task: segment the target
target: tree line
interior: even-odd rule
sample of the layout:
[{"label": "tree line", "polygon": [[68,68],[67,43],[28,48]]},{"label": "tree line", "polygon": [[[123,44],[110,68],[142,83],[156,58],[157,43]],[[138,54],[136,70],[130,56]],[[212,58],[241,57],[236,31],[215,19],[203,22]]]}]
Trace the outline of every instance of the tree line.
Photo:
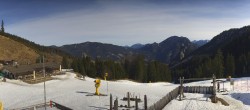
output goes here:
[{"label": "tree line", "polygon": [[63,57],[62,66],[65,68],[73,68],[75,72],[81,73],[82,75],[86,75],[93,78],[98,77],[103,78],[105,73],[109,73],[109,80],[125,79],[129,79],[141,82],[149,82],[166,81],[170,82],[175,81],[181,76],[188,78],[203,78],[207,77],[208,78],[215,74],[217,78],[224,78],[229,76],[234,77],[244,77],[250,75],[250,52],[241,55],[237,57],[231,54],[225,54],[219,49],[216,54],[212,56],[194,56],[191,61],[182,64],[177,67],[171,68],[166,64],[158,61],[146,61],[143,55],[134,56],[125,58],[121,61],[105,60],[101,60],[100,58],[96,58],[93,60],[89,57],[80,58],[76,58],[71,61],[66,57]]},{"label": "tree line", "polygon": [[211,77],[213,73],[214,74],[215,74],[217,78],[225,78],[229,76],[234,77],[245,77],[250,75],[250,52],[246,53],[242,53],[240,56],[236,57],[233,55],[229,53],[224,53],[220,50],[218,50],[216,54],[213,56],[193,56],[196,58],[194,58],[189,62],[173,69],[172,72],[174,78],[177,79],[179,78],[177,77],[183,76],[187,78],[191,78],[195,77],[198,78]]},{"label": "tree line", "polygon": [[83,75],[86,75],[93,78],[100,77],[98,78],[103,78],[106,72],[107,74],[108,72],[108,79],[110,80],[127,79],[134,80],[140,82],[147,82],[166,81],[171,82],[171,72],[167,64],[161,63],[157,61],[145,61],[145,59],[143,55],[136,55],[138,56],[128,57],[125,58],[121,61],[106,60],[102,60],[99,58],[95,58],[93,61],[90,57],[76,58],[71,61],[70,60],[69,58],[65,57],[63,57],[62,63],[62,67],[65,68],[70,68],[74,69],[74,71],[79,73]]}]

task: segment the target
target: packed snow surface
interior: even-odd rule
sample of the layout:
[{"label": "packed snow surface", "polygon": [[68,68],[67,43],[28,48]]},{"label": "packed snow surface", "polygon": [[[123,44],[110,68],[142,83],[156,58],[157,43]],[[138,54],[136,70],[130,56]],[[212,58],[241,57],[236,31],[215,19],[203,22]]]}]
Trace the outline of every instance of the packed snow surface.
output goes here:
[{"label": "packed snow surface", "polygon": [[[225,92],[217,92],[217,97],[224,99],[228,104],[229,102],[229,106],[226,106],[220,103],[221,102],[216,103],[212,103],[209,97],[211,95],[206,94],[192,93],[184,93],[185,97],[184,100],[180,101],[177,98],[171,101],[164,109],[165,110],[173,109],[174,110],[250,110],[250,78],[236,78],[238,79],[233,79],[234,83],[232,86],[229,81],[226,81],[226,79],[219,79],[227,82],[223,83],[220,83],[220,91],[227,91]],[[189,83],[184,83],[184,86],[212,86],[211,81],[212,83],[212,80],[208,80],[206,81],[201,81]]]},{"label": "packed snow surface", "polygon": [[[75,74],[69,72],[64,75],[53,76],[54,80],[48,81],[46,83],[46,93],[47,103],[51,100],[58,103],[75,110],[88,110],[101,109],[105,110],[109,109],[109,97],[111,93],[114,99],[118,98],[119,105],[125,105],[128,103],[121,100],[129,91],[132,97],[136,96],[143,100],[143,96],[147,94],[148,102],[148,106],[152,105],[159,100],[169,92],[180,85],[163,82],[153,83],[139,83],[131,81],[125,80],[111,81],[107,81],[101,80],[100,93],[108,96],[97,96],[93,95],[95,92],[95,85],[94,81],[95,79],[87,77],[83,80],[77,79]],[[229,106],[225,106],[220,103],[213,104],[210,99],[208,94],[188,93],[184,93],[186,97],[181,102],[177,98],[171,101],[163,110],[228,110],[250,110],[250,78],[238,78],[234,80],[234,86],[230,85],[230,82],[224,83],[224,90],[228,92],[217,93],[219,98],[226,100],[229,104]],[[44,103],[44,87],[43,83],[33,84],[28,84],[18,80],[7,80],[7,82],[0,82],[0,100],[3,104],[5,109],[18,109],[29,106]],[[212,86],[210,79],[206,81],[201,81],[189,83],[185,82],[184,86]],[[143,109],[143,102],[139,103],[139,108]],[[221,92],[223,89],[223,85],[221,82],[220,86]],[[130,105],[134,106],[134,102],[132,100]]]},{"label": "packed snow surface", "polygon": [[[75,110],[81,110],[104,109],[108,109],[110,104],[110,99],[109,94],[112,94],[113,99],[118,98],[118,103],[124,105],[127,103],[121,100],[129,91],[132,96],[138,96],[143,100],[144,95],[147,95],[148,101],[148,105],[152,105],[162,97],[172,90],[178,86],[170,83],[138,83],[130,81],[125,80],[113,81],[101,81],[100,93],[104,94],[108,94],[108,96],[92,96],[95,92],[95,86],[94,79],[87,77],[83,80],[76,79],[75,74],[71,73],[67,73],[63,75],[54,76],[55,80],[47,81],[46,84],[46,94],[47,102],[50,100],[54,101],[67,107],[71,108]],[[27,84],[18,80],[7,80],[7,82],[0,82],[0,101],[2,101],[5,109],[14,109],[42,103],[44,102],[44,87],[43,83],[35,84]],[[138,104],[141,109],[143,106],[143,102]],[[131,102],[131,105],[134,105],[134,102]]]}]

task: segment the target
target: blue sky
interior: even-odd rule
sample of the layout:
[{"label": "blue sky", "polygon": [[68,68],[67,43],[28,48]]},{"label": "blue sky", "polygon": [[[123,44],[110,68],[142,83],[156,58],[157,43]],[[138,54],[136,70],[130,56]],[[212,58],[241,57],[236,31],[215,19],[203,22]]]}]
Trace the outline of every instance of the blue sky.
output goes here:
[{"label": "blue sky", "polygon": [[250,8],[250,0],[167,0],[88,0],[90,1],[84,0],[0,0],[0,19],[4,19],[6,32],[17,35],[29,40],[46,46],[53,45],[60,46],[66,44],[79,43],[88,41],[97,42],[110,43],[123,46],[138,43],[147,43],[160,42],[169,37],[174,35],[187,37],[191,40],[210,39],[221,32],[233,28],[239,28],[250,24],[250,16],[249,12]]}]

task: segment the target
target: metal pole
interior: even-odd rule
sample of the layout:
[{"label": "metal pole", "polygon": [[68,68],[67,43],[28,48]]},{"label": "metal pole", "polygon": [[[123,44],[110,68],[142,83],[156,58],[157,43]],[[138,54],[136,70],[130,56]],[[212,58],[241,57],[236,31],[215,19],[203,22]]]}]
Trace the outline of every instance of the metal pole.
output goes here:
[{"label": "metal pole", "polygon": [[147,110],[147,97],[148,96],[144,95],[144,109]]},{"label": "metal pole", "polygon": [[107,85],[107,95],[108,93],[108,81],[106,79]]},{"label": "metal pole", "polygon": [[184,94],[184,85],[183,87],[184,81],[184,77],[182,77],[182,80],[181,85],[182,83],[181,87],[182,85],[181,89],[183,98],[185,97]]},{"label": "metal pole", "polygon": [[46,105],[46,85],[45,87],[46,77],[44,65],[44,54],[43,56],[43,67],[44,81],[44,102],[45,110],[47,110]]},{"label": "metal pole", "polygon": [[130,93],[128,91],[127,95],[127,99],[129,100],[127,100],[128,106],[126,107],[130,108]]},{"label": "metal pole", "polygon": [[114,109],[113,108],[112,103],[113,105],[113,101],[112,94],[110,94],[110,110]]},{"label": "metal pole", "polygon": [[138,104],[137,97],[136,95],[135,102],[135,110],[138,110]]}]

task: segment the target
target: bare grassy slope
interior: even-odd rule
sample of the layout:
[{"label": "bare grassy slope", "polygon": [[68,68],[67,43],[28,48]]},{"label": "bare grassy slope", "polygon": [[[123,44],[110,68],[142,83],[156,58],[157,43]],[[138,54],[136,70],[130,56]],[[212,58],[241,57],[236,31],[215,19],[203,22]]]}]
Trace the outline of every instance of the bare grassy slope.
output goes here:
[{"label": "bare grassy slope", "polygon": [[20,64],[35,63],[36,60],[39,56],[39,54],[35,52],[35,51],[20,43],[5,37],[0,35],[0,60],[15,60],[19,62]]},{"label": "bare grassy slope", "polygon": [[[18,42],[6,37],[0,35],[0,60],[15,60],[20,64],[30,64],[35,63],[37,58],[39,58],[39,54],[37,52],[21,43]],[[46,61],[47,62],[55,62],[60,63],[62,58],[59,56],[55,54],[45,53]]]}]

